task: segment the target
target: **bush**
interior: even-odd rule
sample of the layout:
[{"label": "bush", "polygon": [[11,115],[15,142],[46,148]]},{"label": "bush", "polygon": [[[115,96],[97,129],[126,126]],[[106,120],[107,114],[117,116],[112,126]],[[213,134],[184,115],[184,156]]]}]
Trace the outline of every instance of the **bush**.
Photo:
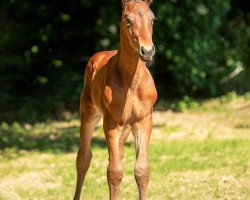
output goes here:
[{"label": "bush", "polygon": [[176,101],[175,101],[171,103],[169,107],[171,107],[169,108],[175,111],[186,112],[189,110],[198,110],[200,106],[200,104],[195,100],[186,95],[180,100]]},{"label": "bush", "polygon": [[[243,69],[245,59],[247,56],[247,44],[250,38],[250,29],[241,17],[234,18],[229,20],[229,14],[232,9],[229,0],[208,0],[200,2],[190,1],[165,1],[159,6],[155,5],[155,12],[158,19],[155,30],[155,39],[157,42],[160,62],[159,62],[161,71],[166,71],[171,73],[174,79],[174,83],[178,92],[182,94],[202,94],[206,96],[217,95],[221,91],[223,84],[226,84],[226,77],[237,68]],[[169,83],[166,80],[165,84]]]}]

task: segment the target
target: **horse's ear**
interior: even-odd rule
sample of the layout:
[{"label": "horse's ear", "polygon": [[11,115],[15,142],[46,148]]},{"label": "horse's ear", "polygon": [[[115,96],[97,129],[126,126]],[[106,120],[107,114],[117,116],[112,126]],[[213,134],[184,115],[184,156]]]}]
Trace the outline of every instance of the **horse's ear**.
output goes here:
[{"label": "horse's ear", "polygon": [[123,5],[132,1],[133,0],[122,0],[122,5]]},{"label": "horse's ear", "polygon": [[153,3],[153,0],[144,0],[142,1],[146,2],[150,7],[151,3]]},{"label": "horse's ear", "polygon": [[[122,3],[123,5],[132,1],[134,0],[122,0]],[[142,0],[145,2],[149,5],[154,1],[152,0]]]}]

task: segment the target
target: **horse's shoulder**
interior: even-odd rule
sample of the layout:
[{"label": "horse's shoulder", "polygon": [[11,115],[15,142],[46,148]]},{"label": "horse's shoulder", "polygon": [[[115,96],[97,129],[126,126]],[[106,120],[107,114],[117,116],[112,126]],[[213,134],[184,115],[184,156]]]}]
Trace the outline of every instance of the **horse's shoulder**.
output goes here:
[{"label": "horse's shoulder", "polygon": [[97,71],[105,65],[110,59],[112,57],[117,54],[117,50],[112,50],[110,51],[101,51],[96,53],[91,57],[89,61],[90,63],[94,63]]}]

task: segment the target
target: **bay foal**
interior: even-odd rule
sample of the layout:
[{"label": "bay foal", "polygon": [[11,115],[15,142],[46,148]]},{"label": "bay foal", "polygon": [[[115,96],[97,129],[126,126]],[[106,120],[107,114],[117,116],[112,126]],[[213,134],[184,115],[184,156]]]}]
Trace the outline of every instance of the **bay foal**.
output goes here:
[{"label": "bay foal", "polygon": [[147,200],[147,190],[149,179],[148,144],[152,127],[152,109],[157,97],[157,93],[153,79],[149,71],[146,66],[146,63],[152,61],[155,51],[152,39],[152,31],[154,16],[148,5],[153,1],[128,0],[122,0],[122,16],[120,30],[120,46],[118,50],[100,52],[91,57],[87,65],[85,73],[84,84],[80,102],[80,115],[81,119],[80,136],[80,147],[77,156],[77,184],[74,199],[76,200],[80,199],[81,188],[92,157],[91,148],[92,133],[100,118],[103,117],[103,124],[109,155],[109,164],[107,170],[107,178],[109,186],[110,199],[115,200],[119,199],[119,187],[123,174],[121,162],[124,154],[124,145],[131,130],[135,139],[136,161],[134,169],[135,177],[139,191],[139,200]]}]

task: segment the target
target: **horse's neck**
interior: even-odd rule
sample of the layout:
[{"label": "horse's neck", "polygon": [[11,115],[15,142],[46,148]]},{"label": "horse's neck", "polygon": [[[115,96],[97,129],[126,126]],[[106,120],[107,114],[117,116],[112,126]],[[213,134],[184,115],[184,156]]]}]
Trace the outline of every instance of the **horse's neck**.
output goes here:
[{"label": "horse's neck", "polygon": [[130,86],[131,84],[131,87],[137,83],[141,73],[145,70],[144,68],[146,67],[144,62],[141,61],[137,52],[134,50],[126,43],[121,39],[121,41],[119,49],[117,53],[117,72],[118,70],[120,80],[125,84]]}]

